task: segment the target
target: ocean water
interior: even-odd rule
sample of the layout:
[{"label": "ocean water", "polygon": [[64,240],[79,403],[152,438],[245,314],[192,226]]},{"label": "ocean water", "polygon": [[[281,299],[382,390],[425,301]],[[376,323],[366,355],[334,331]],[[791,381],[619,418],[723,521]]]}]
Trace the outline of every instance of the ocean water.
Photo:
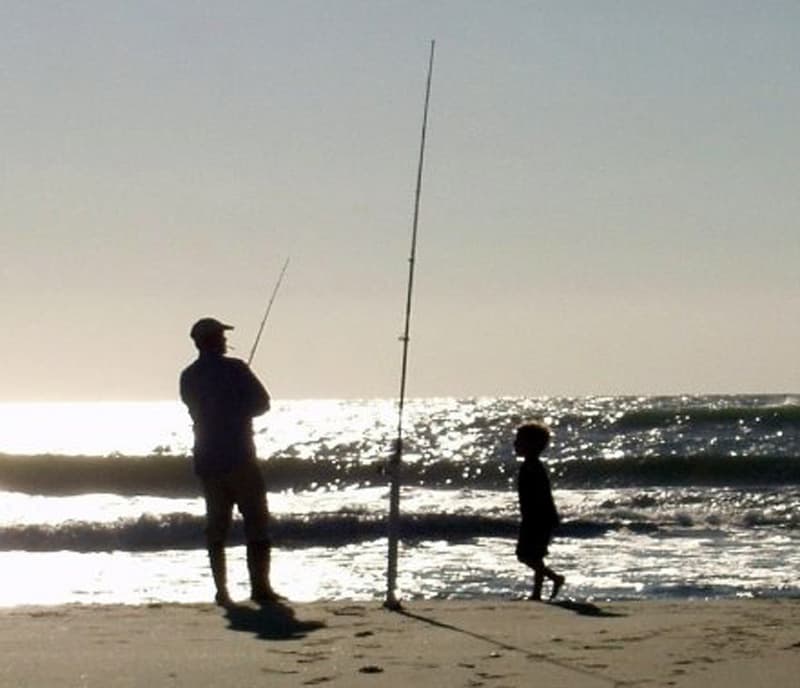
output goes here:
[{"label": "ocean water", "polygon": [[[563,595],[581,600],[800,595],[800,398],[793,395],[725,396],[429,399],[411,400],[406,406],[398,593],[403,598],[526,597],[531,575],[513,556],[518,518],[515,488],[517,465],[512,449],[514,427],[528,419],[544,418],[556,435],[545,456],[563,523],[551,547],[550,565],[568,577]],[[210,600],[213,592],[203,542],[203,505],[190,463],[191,428],[182,404],[165,402],[0,404],[0,607],[24,604],[193,602]],[[393,400],[312,400],[283,402],[255,422],[257,449],[268,485],[274,544],[273,583],[292,600],[382,600],[385,594],[388,487],[383,468],[394,439],[398,411]],[[236,528],[228,551],[232,595],[248,596],[242,529]]]}]

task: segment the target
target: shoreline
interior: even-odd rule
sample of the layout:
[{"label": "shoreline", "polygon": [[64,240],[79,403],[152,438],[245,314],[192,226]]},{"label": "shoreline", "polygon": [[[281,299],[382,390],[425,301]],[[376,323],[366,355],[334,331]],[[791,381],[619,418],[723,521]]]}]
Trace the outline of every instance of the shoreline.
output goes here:
[{"label": "shoreline", "polygon": [[178,686],[212,686],[224,681],[250,686],[265,680],[272,686],[324,685],[340,687],[429,685],[506,687],[532,684],[579,687],[607,686],[795,686],[800,668],[800,597],[756,599],[682,600],[536,603],[489,598],[471,601],[408,601],[401,612],[388,612],[376,601],[294,603],[263,609],[244,603],[226,610],[207,604],[21,606],[0,609],[0,643],[5,661],[0,664],[0,686],[139,686],[144,684]]}]

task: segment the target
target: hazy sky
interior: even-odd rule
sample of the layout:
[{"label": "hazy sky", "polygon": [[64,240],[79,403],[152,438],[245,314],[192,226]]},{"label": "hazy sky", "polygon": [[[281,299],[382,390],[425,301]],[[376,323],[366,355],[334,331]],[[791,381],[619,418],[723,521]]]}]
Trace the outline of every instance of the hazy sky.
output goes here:
[{"label": "hazy sky", "polygon": [[292,260],[253,366],[277,397],[391,397],[397,394],[413,200],[429,41],[437,39],[420,223],[408,390],[410,396],[800,391],[800,192],[800,88],[800,3],[793,1],[382,1],[134,2],[1,0],[0,5],[0,241],[3,325],[0,394],[3,400],[173,399],[179,372],[195,355],[187,330],[195,318],[211,314],[237,325],[230,341],[245,359],[285,256]]}]

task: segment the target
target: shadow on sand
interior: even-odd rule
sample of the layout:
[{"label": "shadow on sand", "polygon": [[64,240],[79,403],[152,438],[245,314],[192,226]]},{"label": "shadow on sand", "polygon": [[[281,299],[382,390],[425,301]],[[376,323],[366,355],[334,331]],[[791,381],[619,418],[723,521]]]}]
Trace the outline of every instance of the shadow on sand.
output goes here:
[{"label": "shadow on sand", "polygon": [[[568,663],[543,652],[538,652],[531,648],[520,647],[472,630],[463,628],[406,610],[402,608],[393,612],[414,620],[439,628],[477,639],[504,651],[517,652],[529,658],[548,663],[574,673],[591,677],[597,680],[617,685],[614,679],[608,678],[586,668]],[[567,603],[553,603],[581,614],[592,616],[624,616],[616,613],[607,613],[589,603],[565,602]]]},{"label": "shadow on sand", "polygon": [[605,610],[589,602],[582,602],[570,600],[559,600],[548,603],[552,606],[556,606],[575,613],[582,616],[597,617],[623,617],[627,614]]},{"label": "shadow on sand", "polygon": [[260,639],[267,640],[288,640],[304,638],[309,632],[325,627],[325,622],[313,620],[304,621],[296,618],[294,610],[286,604],[276,603],[257,607],[242,605],[232,605],[226,608],[226,616],[231,630],[251,633]]},{"label": "shadow on sand", "polygon": [[[406,617],[434,626],[452,631],[475,638],[494,645],[499,648],[527,653],[528,651],[471,630],[458,627],[451,624],[417,614],[402,608],[396,612]],[[555,602],[548,602],[549,605],[559,607],[583,616],[596,617],[622,617],[627,615],[621,613],[604,610],[591,603],[568,600],[563,600]]]},{"label": "shadow on sand", "polygon": [[393,611],[393,612],[414,620],[425,623],[438,628],[451,631],[477,639],[504,650],[516,651],[528,654],[525,649],[514,646],[486,635],[429,617],[409,611],[402,607]]}]

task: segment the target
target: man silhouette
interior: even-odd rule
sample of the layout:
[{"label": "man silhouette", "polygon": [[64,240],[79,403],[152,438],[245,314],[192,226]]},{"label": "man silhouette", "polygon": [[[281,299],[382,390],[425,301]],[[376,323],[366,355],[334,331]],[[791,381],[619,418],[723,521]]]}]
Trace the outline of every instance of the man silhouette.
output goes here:
[{"label": "man silhouette", "polygon": [[227,588],[225,543],[231,523],[234,503],[243,517],[247,548],[247,561],[253,602],[265,604],[279,600],[269,581],[271,544],[267,534],[269,517],[264,479],[257,464],[251,419],[268,411],[270,407],[270,395],[244,361],[226,356],[227,350],[226,331],[234,328],[208,316],[197,321],[190,330],[190,335],[198,351],[198,358],[182,372],[180,378],[180,395],[193,421],[194,439],[193,457],[194,469],[202,484],[206,507],[206,532],[209,561],[216,589],[215,602],[222,607],[232,603]]}]

